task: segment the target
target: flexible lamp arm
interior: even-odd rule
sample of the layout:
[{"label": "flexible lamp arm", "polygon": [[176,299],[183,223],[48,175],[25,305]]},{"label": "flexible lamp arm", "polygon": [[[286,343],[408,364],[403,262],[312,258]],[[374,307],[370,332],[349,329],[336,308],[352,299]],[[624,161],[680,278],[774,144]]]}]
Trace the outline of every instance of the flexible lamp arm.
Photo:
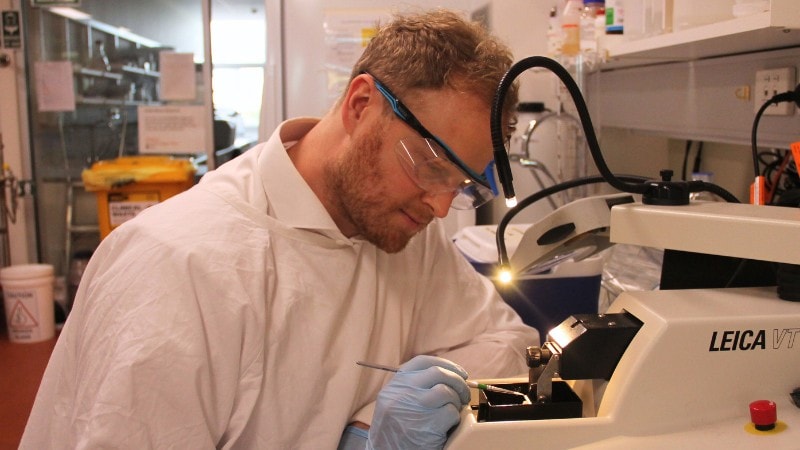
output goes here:
[{"label": "flexible lamp arm", "polygon": [[[575,104],[589,149],[600,175],[576,179],[549,187],[531,195],[507,213],[499,223],[496,236],[499,261],[502,270],[507,270],[509,262],[505,244],[504,232],[512,217],[531,204],[556,192],[578,186],[605,181],[614,188],[620,191],[635,194],[642,194],[646,203],[657,203],[652,199],[662,192],[676,187],[680,188],[688,204],[688,192],[710,191],[716,193],[729,202],[739,202],[735,195],[712,183],[697,181],[686,182],[683,188],[680,183],[667,181],[653,182],[634,176],[615,176],[608,167],[602,155],[587,107],[579,88],[567,70],[555,60],[540,56],[533,56],[518,61],[506,72],[497,89],[492,107],[490,119],[490,128],[496,169],[507,200],[515,199],[510,162],[505,148],[502,121],[502,113],[506,94],[513,81],[525,70],[535,67],[543,67],[554,73],[566,87]],[[670,202],[666,204],[683,204],[683,199],[677,203]],[[796,90],[800,99],[800,84]]]},{"label": "flexible lamp arm", "polygon": [[512,65],[502,79],[497,89],[491,111],[490,124],[494,158],[499,180],[503,188],[504,195],[507,200],[515,198],[511,168],[507,152],[505,148],[502,117],[503,107],[508,89],[516,78],[527,69],[538,67],[546,68],[558,76],[567,89],[575,104],[592,157],[599,172],[605,181],[617,190],[630,193],[643,194],[649,189],[646,184],[625,182],[614,175],[609,169],[602,156],[592,122],[585,102],[578,86],[565,68],[553,59],[541,56],[531,56],[523,59]]}]

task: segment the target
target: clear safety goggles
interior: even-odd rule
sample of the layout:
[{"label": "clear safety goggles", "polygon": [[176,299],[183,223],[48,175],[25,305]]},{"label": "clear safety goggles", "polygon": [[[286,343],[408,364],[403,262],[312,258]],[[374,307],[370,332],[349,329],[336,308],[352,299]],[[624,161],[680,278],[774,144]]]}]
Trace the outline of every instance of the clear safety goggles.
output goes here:
[{"label": "clear safety goggles", "polygon": [[487,174],[492,168],[491,162],[487,167],[484,174],[478,174],[470,168],[440,139],[427,130],[402,102],[376,78],[370,74],[373,78],[377,88],[387,100],[396,116],[419,134],[421,138],[403,138],[396,148],[400,161],[407,173],[419,187],[432,194],[447,193],[455,195],[450,207],[456,209],[474,209],[486,203],[497,195],[489,183]]},{"label": "clear safety goggles", "polygon": [[396,153],[405,171],[420,188],[431,194],[447,194],[454,195],[451,205],[452,208],[466,210],[476,208],[491,200],[495,195],[491,189],[475,181],[447,158],[445,149],[432,139],[420,137],[402,138],[396,146]]}]

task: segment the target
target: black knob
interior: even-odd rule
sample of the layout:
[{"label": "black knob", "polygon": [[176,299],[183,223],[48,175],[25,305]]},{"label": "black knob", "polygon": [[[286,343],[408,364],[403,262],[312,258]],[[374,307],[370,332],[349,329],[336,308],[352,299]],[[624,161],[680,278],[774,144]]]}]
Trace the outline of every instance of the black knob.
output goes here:
[{"label": "black knob", "polygon": [[646,183],[646,189],[642,196],[642,203],[656,205],[687,205],[689,202],[689,184],[684,181],[670,181],[673,175],[673,171],[669,169],[664,169],[660,171],[661,180],[651,180]]}]

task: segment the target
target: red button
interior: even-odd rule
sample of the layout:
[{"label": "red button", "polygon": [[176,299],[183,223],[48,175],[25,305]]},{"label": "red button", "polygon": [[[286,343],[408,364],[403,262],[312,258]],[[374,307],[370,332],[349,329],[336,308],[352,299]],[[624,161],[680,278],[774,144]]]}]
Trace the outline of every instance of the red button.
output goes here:
[{"label": "red button", "polygon": [[776,405],[773,401],[767,400],[757,400],[749,404],[750,410],[751,420],[755,425],[757,430],[768,430],[773,429],[777,420],[777,410]]}]

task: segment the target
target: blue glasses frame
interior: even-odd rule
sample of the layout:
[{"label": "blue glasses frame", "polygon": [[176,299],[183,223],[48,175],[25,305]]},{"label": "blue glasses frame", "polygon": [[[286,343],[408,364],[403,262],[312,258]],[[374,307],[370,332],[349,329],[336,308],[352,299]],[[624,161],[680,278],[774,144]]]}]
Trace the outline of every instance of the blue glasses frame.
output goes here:
[{"label": "blue glasses frame", "polygon": [[[425,138],[431,139],[435,142],[444,150],[446,157],[467,175],[476,182],[493,191],[495,190],[490,184],[486,174],[481,175],[475,172],[468,166],[439,138],[426,129],[407,107],[400,101],[398,97],[373,75],[367,72],[364,72],[373,78],[376,87],[387,100],[396,116],[418,133]],[[491,162],[486,168],[487,172],[491,167]]]}]

